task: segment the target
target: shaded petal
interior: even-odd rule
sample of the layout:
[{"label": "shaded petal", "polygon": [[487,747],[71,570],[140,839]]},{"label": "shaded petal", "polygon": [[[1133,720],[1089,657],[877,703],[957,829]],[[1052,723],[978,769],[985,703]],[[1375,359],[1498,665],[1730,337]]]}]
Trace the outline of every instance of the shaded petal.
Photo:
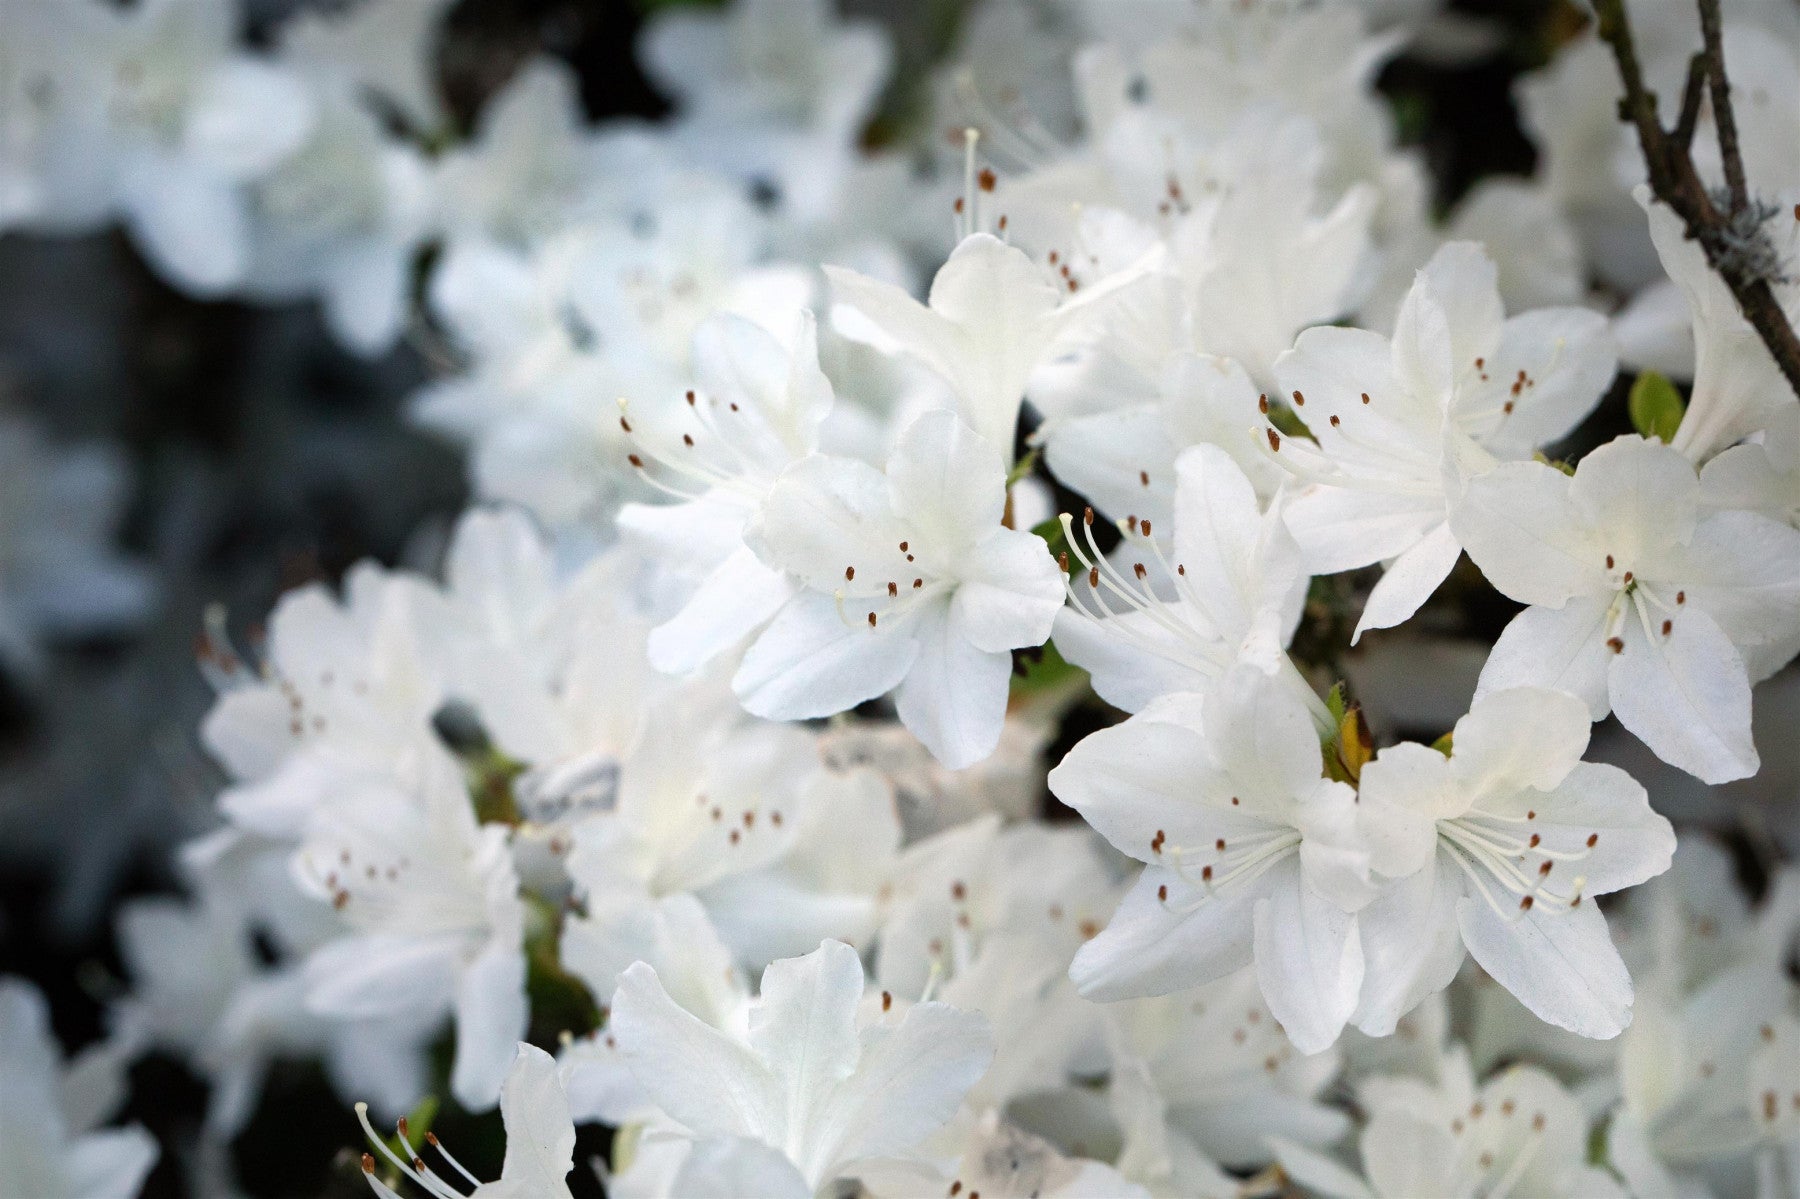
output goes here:
[{"label": "shaded petal", "polygon": [[1389,563],[1380,581],[1372,591],[1351,639],[1354,645],[1365,630],[1394,627],[1409,619],[1447,577],[1463,552],[1448,524],[1444,523],[1435,528]]},{"label": "shaded petal", "polygon": [[1623,651],[1609,656],[1608,693],[1619,721],[1663,760],[1713,785],[1755,774],[1760,765],[1751,730],[1751,689],[1743,662],[1733,644],[1707,614],[1690,604],[1669,622],[1669,634],[1647,633],[1635,613],[1628,614],[1621,630]]},{"label": "shaded petal", "polygon": [[[1084,998],[1103,1001],[1167,994],[1216,980],[1252,962],[1252,919],[1256,901],[1265,892],[1257,886],[1205,897],[1192,911],[1182,911],[1202,900],[1202,893],[1182,882],[1172,871],[1149,867],[1132,888],[1102,932],[1082,945],[1071,964],[1070,975]],[[1158,898],[1165,887],[1167,899]]]},{"label": "shaded petal", "polygon": [[1477,702],[1498,691],[1523,687],[1558,690],[1571,694],[1585,702],[1591,720],[1603,720],[1609,709],[1607,674],[1612,654],[1604,642],[1609,605],[1605,599],[1578,597],[1557,608],[1533,606],[1518,614],[1501,634],[1482,669],[1475,696]]},{"label": "shaded petal", "polygon": [[1541,906],[1526,912],[1500,913],[1479,896],[1465,895],[1458,903],[1458,921],[1467,950],[1484,969],[1540,1019],[1586,1037],[1608,1039],[1619,1034],[1629,1022],[1632,991],[1631,979],[1609,936],[1603,916],[1594,902],[1584,902],[1569,911],[1553,912]]},{"label": "shaded petal", "polygon": [[1257,974],[1264,1000],[1297,1049],[1310,1055],[1332,1047],[1356,1007],[1365,971],[1357,918],[1313,890],[1298,868],[1284,865],[1271,871],[1271,884],[1254,909],[1254,945]]},{"label": "shaded petal", "polygon": [[998,743],[1004,725],[1012,661],[1009,653],[981,651],[967,638],[953,612],[935,609],[920,616],[909,630],[918,649],[895,696],[897,712],[902,722],[945,766],[958,770],[987,758]]},{"label": "shaded petal", "polygon": [[748,649],[731,685],[748,711],[771,720],[807,719],[835,714],[890,691],[905,678],[919,652],[919,640],[905,631],[872,629],[847,622],[831,596],[808,591],[789,602]]},{"label": "shaded petal", "polygon": [[1535,462],[1505,463],[1471,480],[1458,501],[1451,507],[1450,526],[1461,545],[1497,590],[1522,603],[1558,607],[1575,596],[1599,594],[1605,590],[1605,553],[1588,532],[1576,525],[1570,493],[1573,480],[1548,465]]}]

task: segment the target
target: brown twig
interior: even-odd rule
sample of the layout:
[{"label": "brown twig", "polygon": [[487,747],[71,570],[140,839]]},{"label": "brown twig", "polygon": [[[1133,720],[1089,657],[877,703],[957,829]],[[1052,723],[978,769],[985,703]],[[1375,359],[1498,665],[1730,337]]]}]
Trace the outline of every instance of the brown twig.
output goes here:
[{"label": "brown twig", "polygon": [[[1719,0],[1697,0],[1705,49],[1691,61],[1678,124],[1672,132],[1661,125],[1655,94],[1646,87],[1623,0],[1593,0],[1601,37],[1613,51],[1626,91],[1619,104],[1620,118],[1634,126],[1644,155],[1651,192],[1683,221],[1686,237],[1699,242],[1712,269],[1720,276],[1794,392],[1800,397],[1800,339],[1773,292],[1766,256],[1745,252],[1746,243],[1758,237],[1763,215],[1749,195],[1731,102],[1719,24]],[[1701,178],[1690,153],[1703,84],[1709,91],[1727,184],[1723,211]]]}]

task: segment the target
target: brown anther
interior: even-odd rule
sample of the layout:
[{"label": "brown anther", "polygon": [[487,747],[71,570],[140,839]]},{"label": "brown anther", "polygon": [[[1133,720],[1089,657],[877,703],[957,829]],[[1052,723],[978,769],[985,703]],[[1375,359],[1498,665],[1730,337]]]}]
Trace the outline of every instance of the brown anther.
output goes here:
[{"label": "brown anther", "polygon": [[1215,852],[1224,852],[1226,848],[1226,842],[1224,838],[1220,838],[1215,841]]},{"label": "brown anther", "polygon": [[1094,511],[1090,505],[1084,508],[1083,520],[1084,526],[1091,526],[1094,521]]},{"label": "brown anther", "polygon": [[1623,582],[1626,584],[1631,584],[1634,580],[1634,572],[1627,570],[1623,576]]},{"label": "brown anther", "polygon": [[1147,571],[1145,565],[1141,563],[1134,563],[1133,568],[1134,573],[1137,579],[1142,580],[1147,579]]},{"label": "brown anther", "polygon": [[967,895],[967,891],[965,883],[961,881],[954,881],[951,886],[951,894],[954,901],[959,902],[966,900]]},{"label": "brown anther", "polygon": [[696,405],[696,392],[690,389],[685,392],[685,402],[691,407]]},{"label": "brown anther", "polygon": [[1159,901],[1166,902],[1168,895],[1168,889],[1166,885],[1159,885],[1158,892]]},{"label": "brown anther", "polygon": [[625,416],[621,415],[619,422],[622,430],[628,434],[632,432],[632,428],[628,420]]},{"label": "brown anther", "polygon": [[878,618],[876,613],[872,611],[868,613],[868,623],[871,628],[877,627],[878,622]]},{"label": "brown anther", "polygon": [[1615,561],[1613,555],[1609,554],[1605,557],[1605,567],[1610,570],[1614,567]]},{"label": "brown anther", "polygon": [[685,446],[691,448],[695,445],[693,437],[689,434],[683,433],[682,439]]},{"label": "brown anther", "polygon": [[883,1013],[892,1009],[893,997],[890,991],[884,990],[881,994],[881,1005]]},{"label": "brown anther", "polygon": [[855,574],[854,566],[847,566],[845,569],[844,576],[847,581],[853,581]]},{"label": "brown anther", "polygon": [[1099,584],[1100,573],[1098,567],[1094,567],[1089,569],[1089,581],[1090,587],[1097,588]]},{"label": "brown anther", "polygon": [[1586,841],[1587,847],[1592,848],[1597,844],[1598,838],[1597,832],[1589,835]]},{"label": "brown anther", "polygon": [[731,845],[735,845],[739,843],[741,839],[741,834],[739,830],[735,828],[729,831],[728,840]]},{"label": "brown anther", "polygon": [[1509,415],[1514,411],[1515,405],[1515,401],[1509,400],[1503,404],[1503,414]]},{"label": "brown anther", "polygon": [[903,553],[907,552],[909,548],[909,542],[904,540],[903,540],[898,543],[898,549]]},{"label": "brown anther", "polygon": [[1150,520],[1145,519],[1140,522],[1140,531],[1143,536],[1147,538],[1151,536],[1152,529]]},{"label": "brown anther", "polygon": [[1202,880],[1210,882],[1213,874],[1213,867],[1209,865],[1202,869]]},{"label": "brown anther", "polygon": [[1140,485],[1146,487],[1150,485],[1150,479],[1147,471],[1140,470],[1139,475]]},{"label": "brown anther", "polygon": [[1521,898],[1519,906],[1522,911],[1528,911],[1533,907],[1534,899],[1532,895],[1528,894]]},{"label": "brown anther", "polygon": [[1541,836],[1534,833],[1530,838],[1528,845],[1529,848],[1535,848],[1541,843]]},{"label": "brown anther", "polygon": [[1622,654],[1624,647],[1624,643],[1622,639],[1615,636],[1607,640],[1606,645],[1616,654]]},{"label": "brown anther", "polygon": [[1666,618],[1661,625],[1661,632],[1665,637],[1670,635],[1672,631],[1672,620]]},{"label": "brown anther", "polygon": [[1280,435],[1275,429],[1269,429],[1265,431],[1270,448],[1272,452],[1278,452],[1280,445]]},{"label": "brown anther", "polygon": [[1538,872],[1541,877],[1549,875],[1552,871],[1554,863],[1550,860],[1546,860],[1540,864]]},{"label": "brown anther", "polygon": [[922,588],[923,582],[922,578],[916,578],[913,580],[912,585],[913,589],[918,589]]},{"label": "brown anther", "polygon": [[635,469],[643,470],[643,461],[636,453],[628,454],[628,461]]},{"label": "brown anther", "polygon": [[1302,391],[1295,390],[1291,393],[1295,406],[1303,406],[1305,402]]},{"label": "brown anther", "polygon": [[1678,590],[1676,597],[1676,602],[1678,605],[1685,604],[1685,590]]},{"label": "brown anther", "polygon": [[896,582],[890,581],[887,585],[888,594],[891,598],[897,596],[898,590],[898,586]]},{"label": "brown anther", "polygon": [[997,176],[991,168],[983,168],[979,173],[977,179],[978,187],[985,192],[994,192],[997,182]]},{"label": "brown anther", "polygon": [[1371,400],[1369,394],[1365,392],[1360,394],[1360,399],[1362,404],[1367,405],[1371,404]]},{"label": "brown anther", "polygon": [[373,1157],[370,1153],[364,1152],[361,1157],[361,1166],[364,1173],[370,1175],[374,1174],[375,1170],[375,1162]]},{"label": "brown anther", "polygon": [[1263,414],[1267,414],[1269,410],[1269,404],[1267,394],[1260,394],[1258,398],[1258,404],[1259,412]]},{"label": "brown anther", "polygon": [[1329,417],[1329,422],[1332,427],[1339,427],[1341,423],[1339,416],[1334,414]]}]

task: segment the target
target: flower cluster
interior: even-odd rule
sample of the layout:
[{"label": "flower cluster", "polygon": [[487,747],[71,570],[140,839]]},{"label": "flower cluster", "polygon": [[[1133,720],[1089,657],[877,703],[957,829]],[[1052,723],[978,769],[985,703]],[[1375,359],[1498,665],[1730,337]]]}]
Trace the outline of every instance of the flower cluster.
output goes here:
[{"label": "flower cluster", "polygon": [[[1446,214],[1373,81],[1400,47],[1470,33],[1428,4],[1254,3],[978,5],[926,90],[924,136],[869,135],[897,55],[886,30],[810,0],[659,10],[637,50],[676,112],[661,124],[588,122],[565,64],[528,59],[459,136],[432,84],[442,0],[377,0],[295,16],[249,47],[229,0],[76,1],[0,8],[0,226],[49,233],[118,222],[167,281],[198,296],[317,301],[335,338],[363,355],[428,343],[442,369],[408,401],[411,420],[465,449],[474,492],[432,571],[373,564],[285,594],[253,643],[214,621],[200,663],[218,693],[200,736],[225,775],[215,828],[181,851],[187,896],[132,901],[118,925],[127,975],[108,1053],[173,1052],[211,1085],[203,1142],[242,1133],[273,1061],[315,1059],[362,1116],[374,1194],[569,1196],[577,1124],[618,1129],[604,1181],[613,1196],[1027,1195],[1557,1196],[1800,1193],[1800,874],[1768,861],[1753,903],[1720,842],[1672,823],[1623,760],[1716,786],[1758,774],[1752,691],[1800,654],[1800,404],[1702,252],[1642,186],[1603,46],[1581,32],[1519,90],[1542,160],[1534,177],[1482,184]],[[138,1131],[87,1132],[110,1107],[60,1075],[36,997],[0,986],[0,1148],[49,1194],[132,1194],[155,1152]],[[1726,35],[1749,170],[1775,214],[1752,233],[1788,312],[1800,315],[1800,28],[1734,9]],[[0,543],[0,651],[27,652],[34,586],[74,586],[101,616],[142,603],[137,577],[96,549],[43,574],[33,538]],[[500,1180],[487,1183],[405,1118],[424,1094],[505,1119]],[[1685,6],[1642,4],[1652,70],[1678,72],[1699,35]],[[1636,430],[1612,436],[1601,413],[1625,363]],[[1686,407],[1653,367],[1694,381]]]}]

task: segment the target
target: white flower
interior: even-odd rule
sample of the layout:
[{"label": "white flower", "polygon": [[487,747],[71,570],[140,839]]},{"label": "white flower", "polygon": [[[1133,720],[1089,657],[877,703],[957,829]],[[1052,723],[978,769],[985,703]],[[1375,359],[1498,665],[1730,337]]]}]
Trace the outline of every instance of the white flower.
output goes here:
[{"label": "white flower", "polygon": [[315,116],[304,84],[290,70],[235,49],[238,19],[234,6],[221,0],[154,0],[122,9],[88,5],[67,6],[70,43],[83,49],[57,81],[63,180],[99,190],[51,198],[51,209],[119,211],[142,250],[165,278],[198,295],[217,295],[241,283],[249,263],[247,199],[241,186],[268,173],[306,140]]},{"label": "white flower", "polygon": [[346,934],[315,949],[305,964],[308,1006],[317,1013],[351,1018],[454,1013],[457,1041],[451,1088],[462,1105],[479,1111],[497,1100],[514,1045],[526,1025],[524,934],[525,909],[503,826],[478,826],[457,766],[445,756],[430,764],[412,789],[383,778],[340,777],[334,794],[312,811],[294,859],[294,874],[304,890],[333,905],[346,926]]},{"label": "white flower", "polygon": [[984,1020],[939,1003],[916,1003],[897,1021],[882,1019],[858,1028],[865,980],[856,951],[830,940],[808,956],[780,961],[768,967],[742,1039],[709,1026],[670,999],[653,968],[640,963],[625,971],[611,1006],[611,1028],[628,1062],[651,1097],[698,1142],[672,1192],[696,1195],[708,1175],[755,1160],[769,1195],[807,1196],[856,1171],[859,1162],[901,1156],[950,1119],[968,1088],[979,1079],[993,1052]]},{"label": "white flower", "polygon": [[1800,638],[1800,533],[1753,512],[1700,513],[1701,487],[1687,458],[1660,443],[1626,435],[1584,457],[1572,478],[1536,462],[1507,463],[1472,481],[1451,515],[1456,536],[1489,580],[1507,596],[1529,605],[1503,632],[1481,675],[1480,694],[1511,686],[1550,686],[1579,696],[1597,721],[1610,710],[1662,759],[1711,783],[1746,777],[1759,766],[1750,728],[1750,686],[1786,663]]},{"label": "white flower", "polygon": [[44,1199],[132,1199],[159,1156],[156,1142],[142,1127],[96,1130],[123,1090],[109,1086],[114,1102],[102,1102],[98,1111],[92,1101],[103,1096],[84,1094],[81,1074],[64,1068],[51,1030],[47,1005],[32,985],[15,978],[0,978],[0,1153],[8,1193]]},{"label": "white flower", "polygon": [[415,131],[430,133],[445,119],[435,81],[437,44],[441,34],[441,21],[452,0],[360,0],[347,8],[301,9],[282,22],[277,37],[282,58],[335,84],[367,89],[398,111]]},{"label": "white flower", "polygon": [[129,497],[129,476],[123,458],[110,446],[59,447],[51,443],[34,423],[0,412],[0,666],[33,671],[39,664],[40,639],[110,633],[130,628],[146,616],[154,600],[154,586],[141,567],[116,555],[111,545]]},{"label": "white flower", "polygon": [[774,720],[829,715],[894,690],[900,719],[949,767],[967,766],[991,753],[1002,731],[1013,648],[1043,644],[1062,602],[1058,572],[1042,539],[1004,527],[1005,467],[1000,451],[947,412],[932,412],[917,419],[902,436],[884,473],[860,461],[814,456],[787,470],[773,487],[748,537],[764,561],[796,576],[806,588],[784,607],[748,650],[732,684],[748,710]]},{"label": "white flower", "polygon": [[1175,479],[1168,555],[1162,551],[1163,526],[1133,515],[1119,523],[1122,540],[1115,563],[1100,555],[1091,530],[1091,510],[1083,517],[1085,552],[1071,522],[1065,518],[1065,537],[1086,574],[1086,586],[1069,586],[1070,605],[1057,615],[1054,640],[1065,658],[1089,671],[1097,694],[1127,711],[1138,711],[1159,695],[1199,690],[1246,657],[1291,674],[1294,670],[1281,654],[1298,624],[1309,578],[1301,568],[1300,555],[1278,505],[1264,512],[1247,477],[1224,449],[1200,444],[1183,451],[1171,469]]},{"label": "white flower", "polygon": [[1456,725],[1451,756],[1412,742],[1388,747],[1362,770],[1359,815],[1375,849],[1374,869],[1399,881],[1360,914],[1370,968],[1356,1020],[1370,1035],[1388,1035],[1405,1012],[1455,978],[1466,947],[1480,965],[1542,1019],[1589,1037],[1615,1037],[1630,1022],[1631,982],[1593,898],[1643,882],[1667,869],[1675,846],[1669,821],[1651,811],[1645,791],[1618,767],[1581,761],[1590,734],[1586,708],[1577,697],[1538,688],[1487,692]]},{"label": "white flower", "polygon": [[414,149],[388,139],[378,119],[347,90],[327,87],[316,92],[317,119],[307,140],[250,190],[251,269],[246,288],[253,294],[278,298],[317,293],[330,329],[345,346],[369,356],[390,349],[403,330],[411,295],[413,258],[426,233],[428,179],[424,160]]},{"label": "white flower", "polygon": [[1406,1078],[1368,1080],[1360,1097],[1372,1113],[1358,1142],[1367,1181],[1328,1158],[1284,1141],[1275,1143],[1281,1165],[1305,1190],[1333,1199],[1399,1199],[1427,1195],[1456,1199],[1515,1194],[1567,1199],[1624,1199],[1625,1192],[1609,1173],[1587,1163],[1588,1121],[1576,1099],[1548,1074],[1531,1066],[1515,1066],[1475,1089],[1465,1054],[1456,1054],[1440,1086]]},{"label": "white flower", "polygon": [[795,586],[782,572],[764,564],[744,543],[745,528],[784,469],[817,450],[820,427],[833,406],[832,386],[818,366],[817,329],[810,313],[803,313],[789,347],[749,320],[723,313],[696,330],[693,363],[697,388],[686,392],[687,406],[673,419],[660,412],[625,411],[635,464],[650,459],[659,468],[651,478],[686,502],[665,506],[629,505],[620,512],[619,527],[654,550],[660,562],[697,578],[699,583],[679,612],[652,632],[648,648],[652,664],[671,673],[688,673],[738,645],[792,596]]},{"label": "white flower", "polygon": [[[519,1042],[499,1095],[507,1143],[500,1179],[480,1184],[433,1135],[426,1140],[460,1178],[457,1186],[425,1165],[411,1143],[403,1120],[397,1134],[412,1152],[407,1159],[397,1155],[369,1124],[366,1104],[357,1104],[357,1113],[369,1142],[392,1167],[436,1199],[465,1199],[460,1186],[462,1179],[473,1185],[466,1199],[567,1199],[572,1194],[566,1180],[573,1167],[575,1136],[568,1103],[553,1059],[541,1049]],[[377,1159],[365,1152],[361,1162],[366,1181],[379,1199],[397,1199],[396,1193],[376,1175]]]},{"label": "white flower", "polygon": [[1104,298],[1140,276],[1129,266],[1091,284],[1041,268],[1026,253],[987,233],[971,233],[961,241],[932,281],[928,305],[922,305],[897,286],[839,268],[825,268],[836,298],[875,326],[884,344],[905,353],[937,372],[953,386],[962,420],[1010,458],[1021,403],[1030,375]]},{"label": "white flower", "polygon": [[1373,897],[1368,855],[1355,828],[1355,795],[1348,785],[1323,778],[1320,740],[1314,719],[1288,679],[1238,665],[1203,693],[1165,696],[1122,724],[1094,733],[1078,744],[1049,776],[1052,793],[1084,815],[1115,847],[1148,866],[1107,927],[1077,954],[1071,974],[1090,998],[1111,999],[1164,993],[1210,981],[1254,960],[1265,1000],[1299,1049],[1312,1054],[1330,1047],[1353,1012],[1365,971],[1356,911]]},{"label": "white flower", "polygon": [[1581,308],[1552,308],[1504,319],[1492,260],[1473,243],[1449,243],[1420,272],[1402,305],[1392,340],[1366,330],[1332,327],[1307,330],[1275,366],[1281,401],[1291,401],[1317,445],[1265,429],[1267,444],[1298,479],[1315,483],[1288,503],[1286,517],[1313,572],[1332,573],[1386,560],[1387,570],[1369,599],[1355,632],[1390,627],[1408,619],[1448,575],[1462,550],[1448,520],[1460,476],[1480,472],[1499,459],[1521,458],[1567,434],[1597,403],[1615,371],[1615,356],[1604,318]]}]

